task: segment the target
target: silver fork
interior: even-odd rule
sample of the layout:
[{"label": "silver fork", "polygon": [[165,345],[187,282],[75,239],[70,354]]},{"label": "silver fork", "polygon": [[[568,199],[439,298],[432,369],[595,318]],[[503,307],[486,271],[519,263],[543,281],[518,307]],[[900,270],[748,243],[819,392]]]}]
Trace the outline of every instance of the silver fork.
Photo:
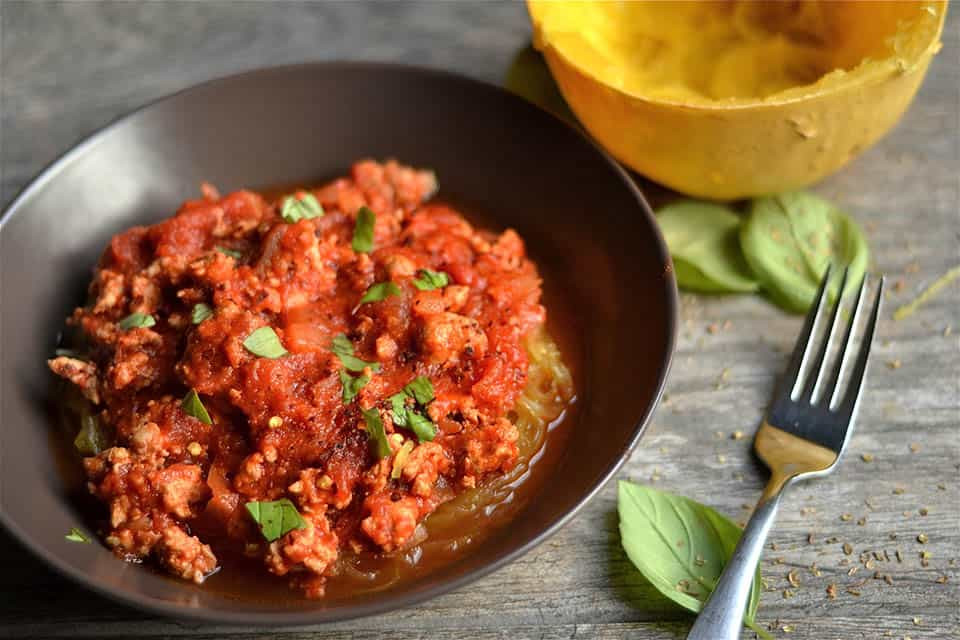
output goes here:
[{"label": "silver fork", "polygon": [[[755,437],[754,450],[771,471],[771,477],[730,560],[687,637],[688,640],[735,640],[740,637],[743,618],[757,564],[784,490],[795,481],[827,475],[835,468],[852,434],[882,300],[884,277],[880,278],[878,288],[846,389],[840,385],[851,359],[856,328],[863,306],[867,282],[865,277],[858,292],[852,316],[847,324],[840,353],[832,367],[828,366],[830,347],[840,326],[840,295],[832,311],[826,336],[818,347],[815,342],[823,310],[830,273],[829,268],[820,285],[815,304],[807,316],[787,370],[776,390],[769,410]],[[849,272],[845,269],[839,291],[844,292]]]}]

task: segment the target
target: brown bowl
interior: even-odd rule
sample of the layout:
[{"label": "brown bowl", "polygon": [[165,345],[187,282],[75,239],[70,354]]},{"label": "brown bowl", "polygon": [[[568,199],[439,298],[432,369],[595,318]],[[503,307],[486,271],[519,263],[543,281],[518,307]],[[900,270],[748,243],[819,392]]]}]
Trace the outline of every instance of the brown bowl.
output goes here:
[{"label": "brown bowl", "polygon": [[[0,521],[23,545],[71,578],[107,596],[160,614],[228,623],[307,624],[372,614],[424,600],[481,577],[531,549],[565,524],[619,468],[638,441],[659,398],[671,358],[676,330],[677,295],[668,254],[647,204],[627,174],[591,142],[558,119],[501,89],[448,73],[387,64],[317,63],[260,70],[209,82],[151,104],[99,131],[55,162],[24,190],[0,219]],[[56,455],[59,433],[52,417],[56,399],[44,361],[54,350],[64,317],[82,300],[92,268],[111,235],[129,226],[167,218],[205,179],[223,189],[315,182],[343,173],[352,161],[361,157],[388,158],[437,170],[441,196],[481,214],[488,225],[518,229],[548,283],[575,312],[575,338],[583,355],[578,382],[579,410],[546,482],[508,525],[474,546],[463,557],[401,587],[347,601],[332,602],[269,598],[198,587],[119,560],[101,545],[66,542],[65,532],[91,518],[77,486],[78,463]]]}]

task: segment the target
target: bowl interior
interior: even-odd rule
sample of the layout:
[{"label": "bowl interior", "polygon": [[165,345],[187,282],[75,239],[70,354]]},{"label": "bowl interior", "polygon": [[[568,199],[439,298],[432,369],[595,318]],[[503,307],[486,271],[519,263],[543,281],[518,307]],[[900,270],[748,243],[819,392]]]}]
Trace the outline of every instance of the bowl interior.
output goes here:
[{"label": "bowl interior", "polygon": [[[449,74],[388,65],[339,63],[304,65],[258,71],[208,83],[153,104],[112,125],[67,154],[32,184],[5,214],[0,229],[0,398],[0,514],[3,524],[35,552],[62,571],[103,593],[157,612],[226,622],[301,623],[353,617],[407,604],[448,589],[499,566],[550,534],[610,477],[635,443],[658,397],[673,345],[676,297],[667,254],[646,206],[625,174],[583,137],[551,116],[498,89]],[[578,314],[577,339],[585,357],[579,381],[580,410],[563,454],[544,487],[504,530],[475,546],[464,558],[400,589],[345,603],[261,600],[206,590],[117,560],[103,546],[68,543],[63,534],[85,519],[73,489],[78,470],[57,462],[51,379],[45,365],[71,308],[82,302],[93,265],[112,234],[132,225],[166,218],[207,179],[221,189],[317,182],[342,173],[361,157],[388,158],[437,170],[441,196],[479,213],[495,227],[516,227],[553,287]]]}]

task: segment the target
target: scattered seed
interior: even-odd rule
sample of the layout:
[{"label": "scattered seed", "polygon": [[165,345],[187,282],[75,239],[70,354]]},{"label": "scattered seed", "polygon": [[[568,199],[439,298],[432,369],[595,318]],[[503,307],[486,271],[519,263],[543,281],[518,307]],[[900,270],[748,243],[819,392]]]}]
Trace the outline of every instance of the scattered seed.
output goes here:
[{"label": "scattered seed", "polygon": [[792,597],[794,597],[795,593],[792,590],[788,589],[784,589],[782,593],[783,600],[784,599],[788,599]]},{"label": "scattered seed", "polygon": [[944,337],[948,337],[951,335],[952,331],[952,327],[951,325],[947,325],[944,329],[943,331],[943,335]]},{"label": "scattered seed", "polygon": [[925,533],[920,533],[917,537],[917,541],[922,544],[926,544],[928,541],[928,537]]},{"label": "scattered seed", "polygon": [[848,543],[844,543],[842,547],[843,553],[848,556],[852,554],[853,550],[852,544]]},{"label": "scattered seed", "polygon": [[846,590],[847,593],[853,596],[857,597],[861,596],[861,591],[857,589],[850,587],[849,586]]},{"label": "scattered seed", "polygon": [[901,550],[897,549],[895,553],[898,562],[902,564],[903,559]]},{"label": "scattered seed", "polygon": [[917,453],[920,449],[920,445],[916,443],[911,443],[909,446],[910,451],[913,453]]},{"label": "scattered seed", "polygon": [[786,624],[781,626],[781,630],[785,633],[791,633],[794,631],[794,627],[792,625]]},{"label": "scattered seed", "polygon": [[871,454],[869,453],[865,453],[861,455],[861,458],[864,462],[869,463],[873,461],[875,457]]},{"label": "scattered seed", "polygon": [[887,367],[892,370],[899,369],[902,365],[901,359],[894,359],[886,362]]},{"label": "scattered seed", "polygon": [[814,544],[815,540],[813,532],[809,532],[807,538],[807,544],[810,545]]},{"label": "scattered seed", "polygon": [[726,457],[722,454],[718,454],[716,458],[717,458],[718,463],[722,464],[726,462]]},{"label": "scattered seed", "polygon": [[787,579],[791,586],[796,587],[800,587],[800,582],[795,570],[791,570],[787,575]]},{"label": "scattered seed", "polygon": [[937,485],[938,490],[945,491],[946,489],[946,488],[945,484],[941,484],[943,483]]},{"label": "scattered seed", "polygon": [[744,437],[744,433],[743,432],[738,430],[739,431],[734,431],[731,435],[731,439],[735,440],[739,440],[743,438]]},{"label": "scattered seed", "polygon": [[864,526],[866,523],[866,517],[861,517],[861,518],[857,520],[857,525],[862,526]]},{"label": "scattered seed", "polygon": [[883,577],[884,582],[889,585],[893,585],[893,580],[890,574],[885,574]]},{"label": "scattered seed", "polygon": [[915,626],[921,626],[922,621],[920,617],[916,616],[914,616],[912,620],[912,621]]},{"label": "scattered seed", "polygon": [[837,592],[837,588],[835,584],[831,582],[826,588],[826,594],[829,599],[836,599]]},{"label": "scattered seed", "polygon": [[859,567],[855,566],[852,566],[847,572],[847,576],[852,576],[858,571]]},{"label": "scattered seed", "polygon": [[892,492],[895,495],[902,495],[905,491],[905,489],[901,487],[895,487]]},{"label": "scattered seed", "polygon": [[927,516],[929,512],[928,508],[926,507],[922,507],[924,508],[919,509],[919,515],[922,516]]},{"label": "scattered seed", "polygon": [[849,513],[845,513],[840,516],[841,521],[848,521],[852,519],[853,515]]},{"label": "scattered seed", "polygon": [[945,584],[947,583],[949,579],[947,575],[942,575],[935,581],[940,584]]}]

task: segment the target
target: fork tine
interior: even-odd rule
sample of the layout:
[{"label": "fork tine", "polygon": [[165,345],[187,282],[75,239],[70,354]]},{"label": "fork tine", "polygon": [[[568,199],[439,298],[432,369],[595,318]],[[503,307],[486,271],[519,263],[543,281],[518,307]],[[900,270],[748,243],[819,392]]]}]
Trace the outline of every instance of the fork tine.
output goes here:
[{"label": "fork tine", "polygon": [[833,408],[839,396],[837,385],[842,378],[850,359],[849,355],[862,309],[867,287],[867,277],[864,276],[859,287],[855,303],[852,308],[852,313],[847,325],[846,331],[841,344],[841,348],[834,365],[820,386],[824,390],[824,395],[829,395],[828,407]]},{"label": "fork tine", "polygon": [[812,306],[806,317],[788,366],[783,378],[784,383],[790,391],[789,395],[791,399],[796,397],[802,381],[802,375],[809,354],[812,336],[815,335],[827,289],[827,284],[830,278],[832,267],[828,265],[820,285],[815,302]]},{"label": "fork tine", "polygon": [[[868,363],[868,359],[878,320],[882,301],[885,278],[881,276],[877,289],[872,311],[865,327],[863,338],[850,380],[849,386],[840,408],[841,413],[848,417],[848,424],[852,422],[856,413]],[[834,391],[835,399],[839,392],[839,388]]]},{"label": "fork tine", "polygon": [[844,269],[837,299],[833,309],[828,329],[817,355],[810,369],[811,373],[816,372],[816,378],[811,377],[805,385],[806,389],[804,395],[812,404],[819,396],[827,364],[827,358],[831,344],[834,339],[834,333],[837,327],[837,322],[842,305],[842,299],[846,286],[849,273],[849,266]]}]

